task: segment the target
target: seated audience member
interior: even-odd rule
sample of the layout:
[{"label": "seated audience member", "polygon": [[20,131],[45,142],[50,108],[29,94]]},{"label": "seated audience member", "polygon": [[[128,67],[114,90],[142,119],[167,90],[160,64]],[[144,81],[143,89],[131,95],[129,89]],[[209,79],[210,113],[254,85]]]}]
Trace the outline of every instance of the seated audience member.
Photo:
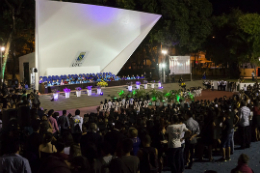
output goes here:
[{"label": "seated audience member", "polygon": [[65,84],[69,84],[69,81],[65,80],[64,83]]},{"label": "seated audience member", "polygon": [[120,172],[129,173],[137,173],[139,170],[139,158],[135,156],[131,156],[130,153],[132,151],[133,147],[133,143],[131,139],[124,139],[121,144],[122,152],[122,156],[119,158],[113,159],[110,163],[109,167],[110,173],[116,173]]},{"label": "seated audience member", "polygon": [[52,82],[52,85],[57,85],[56,81],[54,79]]},{"label": "seated audience member", "polygon": [[50,80],[47,84],[47,86],[53,86],[53,85]]},{"label": "seated audience member", "polygon": [[78,80],[82,79],[81,75],[79,75]]},{"label": "seated audience member", "polygon": [[20,145],[19,141],[15,140],[16,141],[9,141],[8,147],[8,151],[5,152],[8,153],[0,157],[0,172],[3,173],[31,173],[31,168],[27,159],[19,155]]},{"label": "seated audience member", "polygon": [[62,81],[61,79],[60,85],[64,85],[63,79]]},{"label": "seated audience member", "polygon": [[80,84],[80,80],[78,79],[76,82],[76,84]]},{"label": "seated audience member", "polygon": [[56,80],[56,85],[60,85],[60,84],[59,80]]},{"label": "seated audience member", "polygon": [[139,74],[138,76],[137,74],[136,79],[140,79]]},{"label": "seated audience member", "polygon": [[68,82],[71,80],[68,76],[66,80]]},{"label": "seated audience member", "polygon": [[134,80],[135,79],[134,75],[132,75],[131,80]]},{"label": "seated audience member", "polygon": [[238,159],[238,163],[237,167],[231,170],[231,173],[239,173],[237,172],[246,173],[253,173],[252,169],[247,165],[249,160],[249,157],[245,154],[241,154]]},{"label": "seated audience member", "polygon": [[143,73],[140,78],[140,79],[144,79]]},{"label": "seated audience member", "polygon": [[128,80],[132,79],[129,77],[129,74],[126,79]]}]

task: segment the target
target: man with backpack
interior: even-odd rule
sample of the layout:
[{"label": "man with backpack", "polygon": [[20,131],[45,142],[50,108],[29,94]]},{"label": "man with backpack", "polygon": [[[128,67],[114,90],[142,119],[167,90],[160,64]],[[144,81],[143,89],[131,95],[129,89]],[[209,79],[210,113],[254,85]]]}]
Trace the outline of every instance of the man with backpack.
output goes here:
[{"label": "man with backpack", "polygon": [[74,122],[74,126],[73,133],[81,133],[82,131],[83,118],[81,117],[80,116],[80,111],[78,108],[75,112],[75,116],[73,118]]},{"label": "man with backpack", "polygon": [[157,173],[158,171],[159,166],[158,161],[158,153],[157,149],[150,146],[151,142],[151,139],[149,135],[145,135],[143,138],[142,142],[143,148],[142,148],[138,151],[137,156],[139,157],[140,161],[140,173]]}]

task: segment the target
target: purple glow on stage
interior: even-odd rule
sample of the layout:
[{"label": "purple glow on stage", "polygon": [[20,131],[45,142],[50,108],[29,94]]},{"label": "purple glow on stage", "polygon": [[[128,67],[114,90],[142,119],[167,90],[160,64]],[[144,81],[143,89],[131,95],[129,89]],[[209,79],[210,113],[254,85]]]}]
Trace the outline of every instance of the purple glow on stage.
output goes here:
[{"label": "purple glow on stage", "polygon": [[103,92],[101,92],[100,95],[103,96]]},{"label": "purple glow on stage", "polygon": [[87,12],[86,16],[92,17],[90,18],[96,22],[103,24],[107,24],[112,23],[115,18],[119,12],[113,8],[101,6],[96,6],[92,5],[87,6],[84,4],[85,11]]},{"label": "purple glow on stage", "polygon": [[87,86],[86,88],[89,90],[93,89],[92,88],[92,86]]},{"label": "purple glow on stage", "polygon": [[140,81],[136,81],[136,85],[140,85],[142,83]]},{"label": "purple glow on stage", "polygon": [[63,92],[67,93],[71,91],[71,89],[66,88],[62,90],[65,91]]}]

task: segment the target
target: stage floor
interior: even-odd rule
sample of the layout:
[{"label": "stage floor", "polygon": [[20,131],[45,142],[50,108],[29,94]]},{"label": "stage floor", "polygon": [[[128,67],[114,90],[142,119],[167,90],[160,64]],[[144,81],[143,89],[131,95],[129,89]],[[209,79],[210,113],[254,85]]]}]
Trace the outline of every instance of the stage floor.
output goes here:
[{"label": "stage floor", "polygon": [[[104,101],[105,98],[110,99],[109,95],[112,96],[117,96],[119,91],[123,90],[127,91],[126,86],[118,86],[116,87],[111,87],[103,89],[102,88],[102,92],[105,94],[102,96],[94,94],[91,96],[86,96],[88,95],[84,93],[80,96],[82,97],[76,97],[75,93],[71,93],[70,98],[65,98],[64,93],[60,93],[59,96],[58,100],[56,101],[51,102],[50,99],[51,99],[51,95],[40,95],[39,98],[41,102],[41,106],[45,109],[54,109],[54,111],[59,111],[59,112],[65,109],[68,110],[69,113],[74,114],[76,109],[81,109],[81,113],[82,117],[85,113],[96,112],[97,105],[98,107],[100,103],[100,101]],[[194,98],[197,100],[205,99],[208,100],[212,100],[217,97],[222,97],[226,95],[228,97],[233,95],[234,94],[230,92],[220,91],[202,91],[202,95],[199,97]],[[180,88],[177,83],[170,83],[168,84],[163,84],[164,88],[159,90],[176,90]],[[202,86],[202,80],[196,80],[198,81],[194,81],[186,82],[187,88],[194,87]]]}]

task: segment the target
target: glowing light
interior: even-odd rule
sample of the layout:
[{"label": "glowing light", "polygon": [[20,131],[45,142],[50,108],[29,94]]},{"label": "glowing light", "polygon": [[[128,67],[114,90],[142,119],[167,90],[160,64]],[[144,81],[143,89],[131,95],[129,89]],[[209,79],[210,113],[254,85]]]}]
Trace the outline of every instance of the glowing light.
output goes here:
[{"label": "glowing light", "polygon": [[156,101],[157,100],[156,97],[152,97],[152,101]]},{"label": "glowing light", "polygon": [[122,96],[124,94],[124,90],[122,90],[119,92],[119,96]]},{"label": "glowing light", "polygon": [[166,66],[166,64],[164,62],[162,65],[162,68],[165,68]]},{"label": "glowing light", "polygon": [[136,95],[137,94],[136,90],[133,90],[133,95]]},{"label": "glowing light", "polygon": [[167,50],[162,50],[162,54],[166,55],[167,54]]},{"label": "glowing light", "polygon": [[171,92],[170,94],[169,92],[165,94],[165,97],[167,97],[171,95]]},{"label": "glowing light", "polygon": [[100,92],[100,95],[103,96],[103,92]]},{"label": "glowing light", "polygon": [[179,96],[178,94],[176,100],[177,98],[177,102],[179,102],[180,98],[180,94]]},{"label": "glowing light", "polygon": [[5,51],[5,47],[1,47],[1,51]]}]

